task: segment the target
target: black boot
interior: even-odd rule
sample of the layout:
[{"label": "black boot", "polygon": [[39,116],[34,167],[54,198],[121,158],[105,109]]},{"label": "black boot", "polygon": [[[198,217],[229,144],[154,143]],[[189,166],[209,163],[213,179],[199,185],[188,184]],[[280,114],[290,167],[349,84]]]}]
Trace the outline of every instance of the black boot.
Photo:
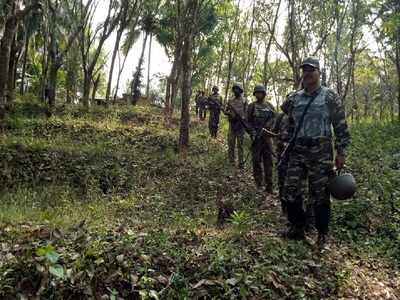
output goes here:
[{"label": "black boot", "polygon": [[327,249],[327,243],[328,237],[327,239],[327,234],[323,233],[320,232],[318,235],[317,244],[318,250],[321,251],[325,249]]},{"label": "black boot", "polygon": [[286,234],[286,236],[288,239],[295,240],[304,240],[305,238],[305,236],[304,227],[294,226],[296,225],[291,225]]}]

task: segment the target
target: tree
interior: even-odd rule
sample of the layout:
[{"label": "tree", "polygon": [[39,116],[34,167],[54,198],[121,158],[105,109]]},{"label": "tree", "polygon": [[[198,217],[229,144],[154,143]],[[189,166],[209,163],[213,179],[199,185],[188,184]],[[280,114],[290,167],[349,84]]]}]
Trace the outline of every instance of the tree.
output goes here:
[{"label": "tree", "polygon": [[106,101],[108,104],[111,91],[112,80],[113,78],[113,74],[115,62],[120,45],[121,40],[123,33],[129,26],[131,31],[135,31],[138,23],[142,5],[143,2],[140,0],[136,0],[132,2],[125,0],[121,1],[121,12],[120,17],[118,21],[118,29],[117,29],[115,45],[113,51],[109,73],[107,86],[106,97]]},{"label": "tree", "polygon": [[[50,1],[47,2],[48,13],[46,17],[49,22],[49,33],[50,38],[49,45],[49,61],[48,61],[50,68],[49,72],[48,87],[49,106],[50,112],[54,107],[56,98],[58,71],[62,67],[65,58],[77,37],[87,23],[88,12],[92,4],[92,0],[88,1],[85,6],[81,7],[81,11],[76,10],[80,3],[76,0],[72,4],[68,1],[61,1],[63,2],[56,1],[53,3]],[[68,24],[64,24],[65,28],[63,29],[70,29],[70,34],[65,34],[60,30],[59,26],[65,18]],[[76,19],[79,20],[78,27],[69,28],[69,24],[73,24]],[[65,45],[61,49],[61,44]],[[78,13],[81,17],[78,19]],[[61,41],[65,38],[64,43]]]},{"label": "tree", "polygon": [[80,39],[83,73],[83,95],[82,99],[83,103],[86,108],[89,106],[89,97],[90,91],[93,81],[95,70],[105,42],[111,34],[117,25],[120,17],[121,11],[118,7],[118,3],[117,0],[110,0],[108,6],[107,15],[103,23],[97,26],[94,32],[91,28],[95,11],[96,11],[97,3],[93,6],[93,8],[88,15],[88,20],[82,28],[80,34],[81,40]]},{"label": "tree", "polygon": [[10,90],[14,88],[13,86],[7,86],[10,80],[9,73],[11,49],[15,38],[17,28],[22,19],[27,15],[33,10],[40,8],[39,2],[34,2],[24,8],[19,8],[19,1],[13,0],[6,0],[4,5],[5,11],[4,23],[3,30],[3,35],[0,41],[0,121],[3,120],[6,114],[7,96]]},{"label": "tree", "polygon": [[387,53],[389,53],[389,57],[395,67],[397,78],[397,95],[398,117],[398,121],[400,121],[400,5],[399,1],[393,0],[384,0],[380,1],[377,1],[377,6],[378,10],[377,14],[377,18],[380,18],[382,22],[382,26],[379,30],[380,34],[379,38],[383,40],[391,51]]},{"label": "tree", "polygon": [[144,36],[143,40],[141,53],[138,62],[133,78],[132,85],[132,89],[131,93],[132,93],[133,104],[136,104],[141,94],[140,91],[142,75],[144,58],[145,50],[147,43],[148,38],[151,33],[154,32],[157,25],[157,14],[161,1],[157,0],[158,1],[147,1],[144,6],[144,15],[141,22],[142,24],[142,31],[144,32]]}]

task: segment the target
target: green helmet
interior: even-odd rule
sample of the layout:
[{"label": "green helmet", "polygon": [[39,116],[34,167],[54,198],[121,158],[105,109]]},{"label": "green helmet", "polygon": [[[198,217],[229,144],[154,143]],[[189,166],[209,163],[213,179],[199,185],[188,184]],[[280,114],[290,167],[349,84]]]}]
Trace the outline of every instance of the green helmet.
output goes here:
[{"label": "green helmet", "polygon": [[261,92],[265,94],[266,94],[266,89],[264,85],[256,85],[254,89],[253,94],[254,96],[257,92]]},{"label": "green helmet", "polygon": [[243,92],[243,88],[241,84],[242,83],[236,82],[232,85],[232,90],[236,88],[240,89],[241,92]]},{"label": "green helmet", "polygon": [[340,174],[335,176],[330,182],[328,186],[328,189],[330,193],[335,199],[340,200],[347,200],[353,197],[355,193],[357,188],[355,179],[353,175],[349,173],[344,173],[346,174]]}]

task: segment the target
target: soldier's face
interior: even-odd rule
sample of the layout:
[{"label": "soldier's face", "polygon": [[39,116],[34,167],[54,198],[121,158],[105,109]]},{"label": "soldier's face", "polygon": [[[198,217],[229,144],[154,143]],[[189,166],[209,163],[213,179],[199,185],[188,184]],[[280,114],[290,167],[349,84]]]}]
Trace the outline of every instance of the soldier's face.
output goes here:
[{"label": "soldier's face", "polygon": [[261,92],[257,92],[256,91],[255,96],[258,101],[262,101],[265,97],[266,96],[265,93]]},{"label": "soldier's face", "polygon": [[241,94],[241,90],[239,88],[235,87],[233,89],[233,93],[237,96],[239,96]]},{"label": "soldier's face", "polygon": [[302,67],[303,82],[306,87],[317,83],[319,80],[320,74],[319,70],[311,66],[306,65]]}]

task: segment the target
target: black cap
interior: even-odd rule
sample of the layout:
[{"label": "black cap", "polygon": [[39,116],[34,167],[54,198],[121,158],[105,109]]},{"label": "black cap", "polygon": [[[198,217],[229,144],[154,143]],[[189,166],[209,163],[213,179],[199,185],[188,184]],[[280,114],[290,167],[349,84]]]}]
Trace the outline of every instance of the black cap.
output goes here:
[{"label": "black cap", "polygon": [[304,59],[300,67],[301,68],[302,68],[307,65],[313,67],[317,69],[321,69],[320,68],[319,60],[315,57],[308,57]]}]

